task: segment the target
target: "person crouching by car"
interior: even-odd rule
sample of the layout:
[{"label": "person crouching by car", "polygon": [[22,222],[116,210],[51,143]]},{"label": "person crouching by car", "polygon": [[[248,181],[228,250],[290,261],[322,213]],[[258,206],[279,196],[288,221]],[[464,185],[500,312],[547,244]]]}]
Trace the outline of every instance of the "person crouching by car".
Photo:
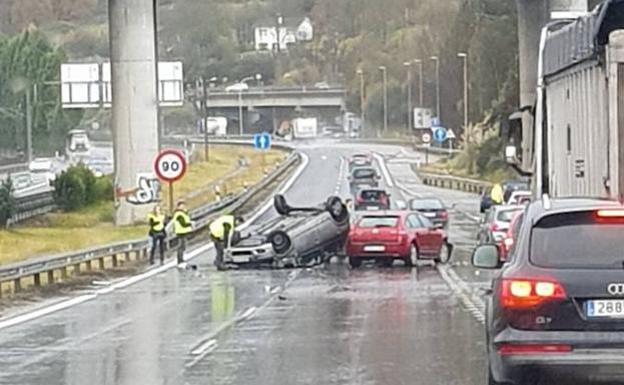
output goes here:
[{"label": "person crouching by car", "polygon": [[239,233],[236,231],[236,227],[245,221],[242,217],[230,215],[223,215],[211,223],[209,227],[210,236],[214,243],[216,252],[215,265],[218,270],[225,270],[224,257],[224,251],[230,244],[230,240],[234,245],[240,237]]},{"label": "person crouching by car", "polygon": [[165,253],[166,226],[167,226],[168,218],[163,214],[160,206],[156,205],[152,211],[148,216],[149,228],[149,236],[152,242],[151,244],[150,257],[149,261],[153,266],[156,248],[159,247],[160,261],[161,265],[164,263]]}]

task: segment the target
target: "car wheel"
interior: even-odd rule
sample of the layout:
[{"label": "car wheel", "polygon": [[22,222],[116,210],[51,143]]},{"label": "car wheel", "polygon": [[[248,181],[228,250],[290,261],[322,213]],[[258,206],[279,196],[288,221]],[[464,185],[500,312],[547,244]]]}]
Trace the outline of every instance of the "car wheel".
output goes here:
[{"label": "car wheel", "polygon": [[451,258],[452,248],[452,246],[446,241],[445,241],[440,250],[440,252],[438,256],[435,261],[439,263],[445,264],[449,262]]},{"label": "car wheel", "polygon": [[292,245],[292,241],[286,232],[282,231],[273,231],[268,237],[269,242],[271,243],[275,252],[279,255],[284,254],[289,251]]},{"label": "car wheel", "polygon": [[409,251],[409,256],[404,259],[405,263],[406,266],[410,267],[414,266],[419,258],[419,253],[418,249],[415,244],[411,244]]},{"label": "car wheel", "polygon": [[290,209],[284,196],[280,194],[274,196],[274,206],[277,212],[281,215],[288,215],[290,211]]},{"label": "car wheel", "polygon": [[349,257],[349,263],[352,268],[359,268],[362,264],[362,260],[359,258]]},{"label": "car wheel", "polygon": [[349,214],[348,210],[340,198],[335,196],[333,196],[327,199],[326,205],[326,209],[329,213],[334,221],[341,223],[349,219]]}]

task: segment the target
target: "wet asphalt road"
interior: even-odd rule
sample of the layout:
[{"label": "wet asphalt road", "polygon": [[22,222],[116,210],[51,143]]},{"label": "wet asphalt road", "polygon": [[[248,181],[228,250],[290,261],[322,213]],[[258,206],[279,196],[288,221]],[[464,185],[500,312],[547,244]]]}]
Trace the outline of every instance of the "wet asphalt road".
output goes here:
[{"label": "wet asphalt road", "polygon": [[[391,180],[385,183],[395,199],[407,200],[412,196],[435,194],[448,203],[457,203],[457,209],[451,213],[450,239],[456,246],[452,267],[439,268],[427,263],[409,270],[397,264],[391,270],[368,267],[351,271],[345,263],[304,270],[215,272],[211,265],[211,252],[202,253],[195,261],[200,265],[197,272],[172,269],[140,282],[46,316],[0,330],[0,384],[88,384],[92,385],[223,384],[484,384],[485,364],[479,288],[486,285],[487,277],[476,274],[467,264],[470,249],[475,243],[477,196],[422,186],[408,167],[418,156],[391,146],[355,146],[326,143],[322,146],[301,146],[309,158],[309,165],[285,195],[293,205],[318,203],[332,194],[349,195],[343,158],[355,151],[369,149],[384,155]],[[271,208],[260,220],[274,215]],[[96,287],[85,290],[85,296],[96,291]]]}]

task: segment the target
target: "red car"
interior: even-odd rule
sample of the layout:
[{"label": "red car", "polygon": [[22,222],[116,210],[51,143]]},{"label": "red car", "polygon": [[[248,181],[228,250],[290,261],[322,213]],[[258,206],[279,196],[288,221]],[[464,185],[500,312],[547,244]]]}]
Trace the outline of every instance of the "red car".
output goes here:
[{"label": "red car", "polygon": [[420,213],[406,212],[384,211],[362,215],[351,227],[346,246],[346,251],[351,267],[358,268],[364,260],[374,260],[385,266],[391,266],[395,259],[403,260],[407,266],[412,266],[418,259],[429,259],[446,264],[450,258],[453,246],[449,244],[446,232],[440,229],[436,229],[432,223]]},{"label": "red car", "polygon": [[509,227],[503,239],[499,245],[500,251],[500,260],[503,262],[507,262],[507,261],[515,243],[515,240],[519,231],[520,226],[522,222],[523,216],[524,211],[521,210],[514,213],[511,220]]}]

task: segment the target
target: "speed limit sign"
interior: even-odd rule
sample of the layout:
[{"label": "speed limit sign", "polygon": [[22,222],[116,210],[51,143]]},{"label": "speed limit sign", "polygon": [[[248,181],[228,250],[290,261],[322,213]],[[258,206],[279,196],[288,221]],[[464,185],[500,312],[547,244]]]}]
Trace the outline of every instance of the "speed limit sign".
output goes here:
[{"label": "speed limit sign", "polygon": [[171,183],[177,181],[183,177],[186,171],[187,165],[184,155],[179,151],[170,149],[161,151],[156,158],[154,164],[154,170],[159,179]]},{"label": "speed limit sign", "polygon": [[427,133],[424,133],[421,138],[423,143],[427,144],[431,142],[431,135]]}]

